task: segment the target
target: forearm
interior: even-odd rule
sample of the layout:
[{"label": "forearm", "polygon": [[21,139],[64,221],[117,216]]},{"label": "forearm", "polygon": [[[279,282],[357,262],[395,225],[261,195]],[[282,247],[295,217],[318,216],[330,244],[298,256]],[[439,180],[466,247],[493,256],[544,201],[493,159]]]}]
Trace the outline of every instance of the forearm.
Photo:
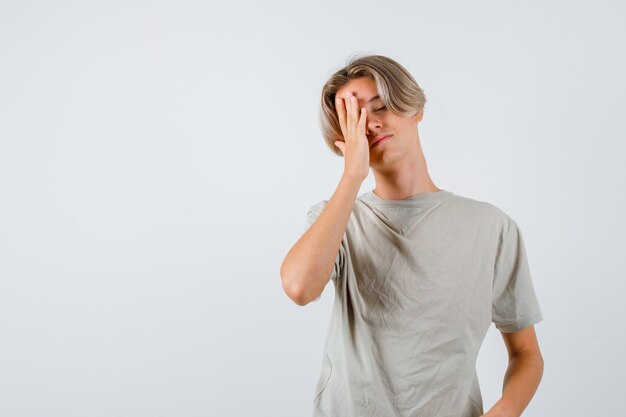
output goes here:
[{"label": "forearm", "polygon": [[527,406],[534,395],[542,378],[543,372],[543,361],[542,357],[536,354],[520,353],[510,359],[509,364],[504,377],[502,397],[489,411],[489,416],[500,417],[519,417]]},{"label": "forearm", "polygon": [[281,267],[281,274],[284,286],[292,298],[301,304],[305,304],[319,296],[328,281],[349,219],[361,184],[362,180],[343,176],[340,181],[336,190],[316,220],[293,246],[288,253]]}]

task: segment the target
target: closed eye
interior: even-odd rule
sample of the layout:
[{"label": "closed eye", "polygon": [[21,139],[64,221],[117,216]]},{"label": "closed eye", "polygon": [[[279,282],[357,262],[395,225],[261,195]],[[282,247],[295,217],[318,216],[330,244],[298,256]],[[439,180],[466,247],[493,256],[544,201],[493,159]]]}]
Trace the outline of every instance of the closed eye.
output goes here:
[{"label": "closed eye", "polygon": [[379,111],[385,109],[386,107],[387,106],[383,106],[380,108],[375,110],[375,111]]}]

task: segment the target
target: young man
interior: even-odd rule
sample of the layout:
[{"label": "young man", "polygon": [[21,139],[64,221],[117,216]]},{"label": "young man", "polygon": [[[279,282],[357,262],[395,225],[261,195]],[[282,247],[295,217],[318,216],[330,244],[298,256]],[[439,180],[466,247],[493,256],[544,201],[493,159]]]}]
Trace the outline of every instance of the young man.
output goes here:
[{"label": "young man", "polygon": [[[280,271],[285,293],[300,306],[318,300],[327,282],[333,281],[336,295],[322,363],[313,403],[315,416],[336,417],[479,417],[520,416],[536,391],[543,372],[543,362],[533,326],[543,318],[534,290],[521,233],[515,221],[498,207],[436,187],[429,175],[416,128],[423,117],[424,93],[404,67],[387,57],[375,55],[356,59],[331,77],[322,92],[322,127],[328,146],[344,158],[344,172],[333,195],[309,208],[306,231],[288,252]],[[500,330],[509,355],[509,364],[504,380],[502,397],[485,415],[475,365],[479,349],[491,322]],[[376,188],[359,196],[360,186],[371,168],[375,177]]]}]

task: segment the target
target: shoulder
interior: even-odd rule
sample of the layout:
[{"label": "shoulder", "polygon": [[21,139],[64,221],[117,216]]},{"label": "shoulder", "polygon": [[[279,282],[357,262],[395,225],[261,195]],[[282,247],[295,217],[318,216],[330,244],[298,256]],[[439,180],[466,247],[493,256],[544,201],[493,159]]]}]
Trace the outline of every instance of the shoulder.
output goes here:
[{"label": "shoulder", "polygon": [[312,215],[319,215],[325,206],[328,202],[328,200],[322,200],[310,206],[307,211],[307,214]]},{"label": "shoulder", "polygon": [[507,214],[499,207],[489,202],[457,194],[453,194],[449,201],[450,204],[455,205],[462,208],[472,210],[483,213],[490,216],[494,218],[502,218],[507,217]]},{"label": "shoulder", "polygon": [[492,203],[485,201],[456,194],[453,194],[452,198],[449,199],[450,206],[459,211],[468,212],[474,217],[482,220],[500,229],[514,227],[518,226],[517,225],[514,219],[500,207]]}]

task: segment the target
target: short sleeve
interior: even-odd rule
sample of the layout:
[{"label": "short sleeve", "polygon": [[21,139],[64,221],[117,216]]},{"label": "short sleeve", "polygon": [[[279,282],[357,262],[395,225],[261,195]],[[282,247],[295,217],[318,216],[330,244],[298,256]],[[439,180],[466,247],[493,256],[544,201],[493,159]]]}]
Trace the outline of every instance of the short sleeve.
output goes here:
[{"label": "short sleeve", "polygon": [[492,290],[492,321],[501,332],[509,333],[518,331],[543,320],[542,312],[535,292],[532,278],[530,273],[525,246],[522,234],[516,222],[507,215],[499,236],[494,271]]},{"label": "short sleeve", "polygon": [[[306,222],[304,227],[303,232],[307,230],[317,219],[321,213],[321,212],[327,203],[327,200],[322,200],[309,208],[307,212]],[[330,278],[336,285],[338,277],[342,275],[341,274],[343,264],[345,256],[344,242],[343,239],[339,249],[338,250],[333,269]],[[317,301],[322,297],[320,296],[313,301]],[[345,233],[344,236],[345,239]]]}]

